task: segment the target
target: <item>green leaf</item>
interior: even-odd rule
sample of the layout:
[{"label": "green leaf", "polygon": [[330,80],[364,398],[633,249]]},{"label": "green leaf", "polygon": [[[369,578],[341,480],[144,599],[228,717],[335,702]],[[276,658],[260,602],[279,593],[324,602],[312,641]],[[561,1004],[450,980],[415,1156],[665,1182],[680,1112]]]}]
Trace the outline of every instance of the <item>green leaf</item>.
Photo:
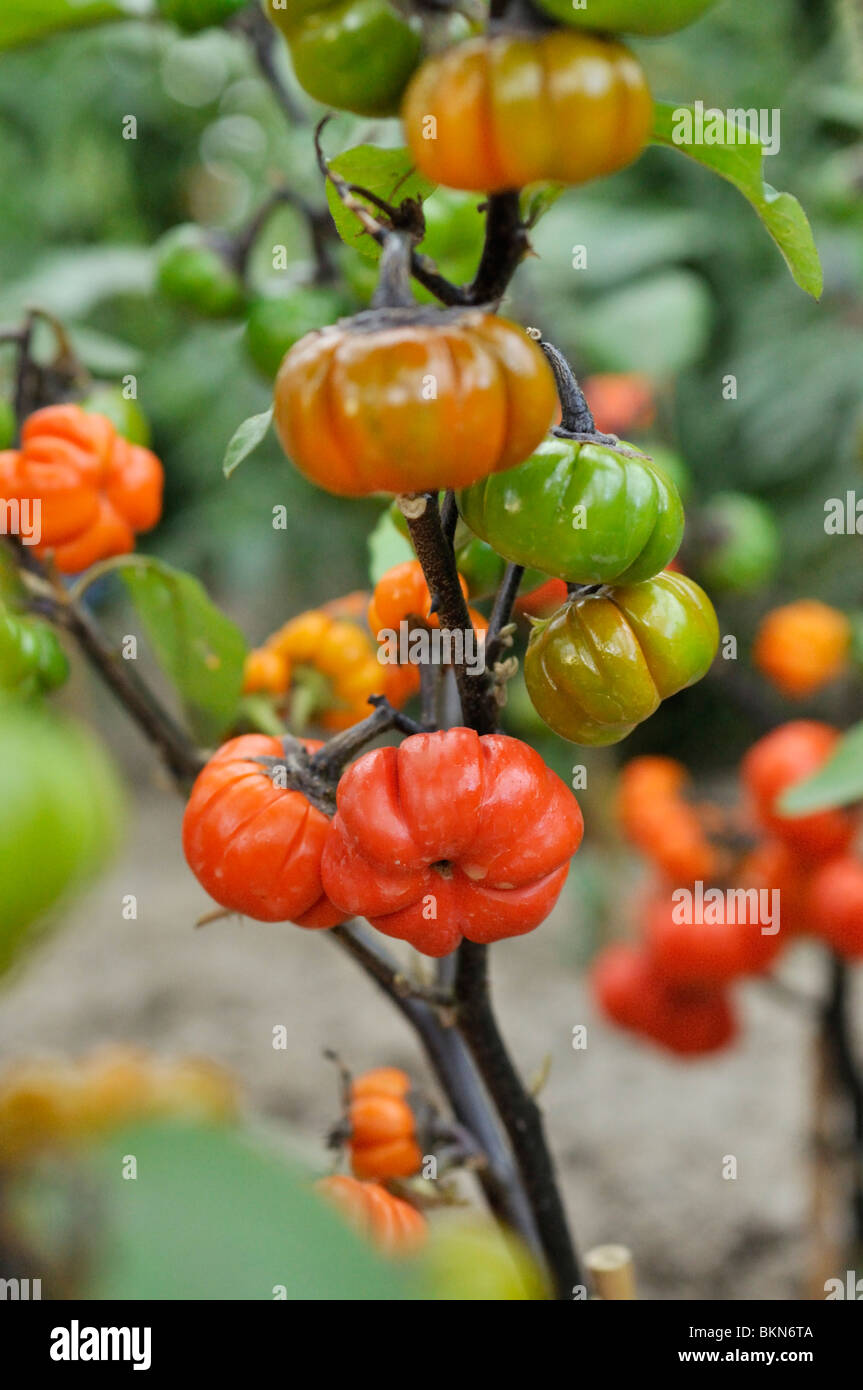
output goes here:
[{"label": "green leaf", "polygon": [[[330,161],[330,168],[349,183],[361,186],[389,204],[396,206],[408,198],[424,200],[432,193],[436,185],[417,173],[409,151],[405,149],[383,149],[363,144],[344,152]],[[326,190],[329,207],[339,235],[346,244],[355,248],[368,260],[378,260],[381,248],[365,230],[356,214],[344,206],[332,183],[328,180]],[[375,216],[381,215],[368,201],[360,198]]]},{"label": "green leaf", "polygon": [[269,430],[273,419],[273,407],[262,413],[249,417],[237,428],[228,445],[223,462],[223,470],[225,477],[230,477],[234,471],[262,442]]},{"label": "green leaf", "polygon": [[4,0],[0,10],[0,48],[8,48],[43,38],[62,31],[86,27],[108,21],[141,17],[152,13],[151,0]]},{"label": "green leaf", "polygon": [[192,734],[203,744],[215,743],[236,718],[242,688],[246,643],[238,627],[216,608],[197,579],[158,560],[139,556],[122,558],[113,567],[122,575],[160,665],[180,695]]},{"label": "green leaf", "polygon": [[556,202],[566,190],[566,185],[552,182],[538,182],[527,186],[522,190],[520,198],[520,210],[522,219],[528,227],[534,227]]},{"label": "green leaf", "polygon": [[700,277],[689,270],[669,270],[629,284],[594,299],[580,310],[575,327],[579,347],[594,370],[617,372],[641,371],[653,376],[674,375],[701,358],[706,347],[711,327],[713,308],[710,295]]},{"label": "green leaf", "polygon": [[795,816],[830,808],[844,806],[863,800],[863,721],[853,727],[843,735],[830,758],[814,775],[796,784],[778,799],[778,809],[784,815]]},{"label": "green leaf", "polygon": [[414,550],[409,540],[399,531],[387,509],[381,516],[378,522],[368,537],[369,565],[369,576],[371,585],[375,586],[384,574],[393,566],[415,558]]},{"label": "green leaf", "polygon": [[[819,298],[823,290],[823,272],[810,225],[801,205],[791,194],[778,192],[763,180],[763,148],[759,140],[741,125],[731,122],[720,113],[716,116],[717,126],[721,120],[725,144],[681,143],[674,136],[687,133],[679,114],[687,111],[695,129],[694,108],[661,102],[656,104],[652,142],[674,149],[705,166],[735,186],[752,204],[783,256],[797,285],[815,298]],[[709,123],[714,113],[705,112]]]},{"label": "green leaf", "polygon": [[[13,1194],[16,1223],[37,1249],[56,1247],[63,1232],[72,1242],[84,1283],[80,1296],[95,1300],[189,1300],[272,1301],[280,1296],[292,1301],[402,1301],[419,1295],[418,1282],[408,1267],[380,1258],[313,1189],[312,1180],[296,1166],[229,1129],[161,1122],[131,1126],[113,1134],[89,1152],[70,1171],[68,1162]],[[94,1217],[87,1232],[74,1214],[84,1195]],[[123,1178],[130,1156],[136,1160],[136,1178]],[[43,1255],[47,1272],[52,1262]]]}]

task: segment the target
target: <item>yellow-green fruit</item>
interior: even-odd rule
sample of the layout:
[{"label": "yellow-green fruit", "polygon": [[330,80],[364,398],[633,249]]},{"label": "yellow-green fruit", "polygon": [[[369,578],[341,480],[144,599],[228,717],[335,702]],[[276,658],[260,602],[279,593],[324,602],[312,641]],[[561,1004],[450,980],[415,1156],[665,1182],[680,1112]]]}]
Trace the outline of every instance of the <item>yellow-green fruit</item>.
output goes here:
[{"label": "yellow-green fruit", "polygon": [[661,701],[697,682],[706,674],[717,652],[719,639],[718,621],[710,600],[698,584],[678,573],[668,571],[641,583],[574,594],[550,619],[535,623],[524,661],[525,683],[533,704],[547,725],[566,740],[589,746],[615,744],[656,711]]},{"label": "yellow-green fruit", "polygon": [[446,1301],[529,1301],[546,1300],[550,1297],[547,1282],[532,1256],[515,1236],[488,1225],[449,1225],[433,1232],[425,1260],[433,1298]]}]

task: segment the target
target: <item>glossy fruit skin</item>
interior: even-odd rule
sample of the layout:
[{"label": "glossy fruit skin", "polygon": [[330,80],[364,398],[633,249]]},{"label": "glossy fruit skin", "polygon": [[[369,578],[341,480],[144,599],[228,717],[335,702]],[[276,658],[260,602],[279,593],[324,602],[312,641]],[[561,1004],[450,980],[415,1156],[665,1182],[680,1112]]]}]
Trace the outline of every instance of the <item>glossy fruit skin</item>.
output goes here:
[{"label": "glossy fruit skin", "polygon": [[457,189],[500,192],[545,179],[574,185],[618,170],[634,161],[645,146],[653,120],[653,104],[643,71],[636,58],[620,44],[590,35],[554,30],[538,36],[500,36],[473,39],[426,60],[406,90],[402,112],[408,143],[418,170],[437,183]]},{"label": "glossy fruit skin", "polygon": [[361,496],[376,492],[402,493],[465,486],[492,472],[512,467],[530,454],[549,428],[557,399],[552,373],[540,349],[521,329],[506,320],[477,311],[416,310],[373,311],[301,339],[286,355],[275,384],[275,425],[284,450],[307,479],[340,496]]},{"label": "glossy fruit skin", "polygon": [[241,278],[229,265],[196,224],[184,224],[173,229],[164,235],[156,247],[156,277],[158,290],[166,299],[204,316],[214,318],[231,317],[239,313],[244,304],[245,294]]},{"label": "glossy fruit skin", "polygon": [[574,596],[549,619],[535,624],[524,660],[525,683],[535,707],[548,726],[567,740],[588,746],[617,743],[657,709],[660,702],[704,677],[716,654],[719,638],[717,618],[708,598],[693,580],[668,571],[640,584]]},{"label": "glossy fruit skin", "polygon": [[782,793],[818,770],[831,754],[839,738],[838,730],[820,722],[800,720],[779,726],[761,739],[749,749],[741,764],[741,777],[757,821],[767,830],[790,846],[800,855],[810,859],[824,858],[841,853],[850,845],[855,833],[856,821],[850,814],[836,808],[796,817],[784,817],[775,809],[775,803]]},{"label": "glossy fruit skin", "polygon": [[469,527],[507,560],[540,570],[574,584],[637,583],[655,576],[673,559],[683,538],[684,514],[676,489],[648,459],[627,457],[608,448],[550,435],[523,465],[491,476],[459,493],[459,509]]},{"label": "glossy fruit skin", "polygon": [[193,33],[209,27],[221,24],[245,7],[249,0],[157,0],[157,6],[160,17],[176,25],[185,32]]},{"label": "glossy fruit skin", "polygon": [[763,502],[746,494],[730,492],[716,495],[703,508],[699,521],[699,530],[703,552],[699,562],[699,574],[710,588],[735,593],[748,593],[759,590],[774,577],[780,558],[780,535],[771,509]]},{"label": "glossy fruit skin", "polygon": [[347,1118],[350,1132],[349,1145],[351,1168],[355,1178],[385,1180],[410,1177],[418,1171],[422,1163],[422,1154],[416,1139],[416,1121],[408,1099],[410,1081],[406,1074],[394,1068],[381,1068],[357,1078],[352,1084]]},{"label": "glossy fruit skin", "polygon": [[298,15],[294,6],[287,11],[278,9],[268,0],[270,18],[288,39],[296,80],[310,96],[326,105],[368,116],[396,115],[404,89],[421,58],[421,37],[386,0],[351,0],[322,6],[302,4]]},{"label": "glossy fruit skin", "polygon": [[814,931],[842,956],[854,960],[863,959],[863,863],[850,855],[842,855],[819,867],[811,880],[808,901],[810,923]]},{"label": "glossy fruit skin", "polygon": [[408,1203],[388,1192],[386,1188],[374,1182],[363,1182],[353,1177],[337,1175],[320,1180],[316,1185],[317,1190],[339,1211],[361,1236],[371,1241],[382,1253],[391,1257],[409,1257],[418,1254],[426,1244],[428,1229],[425,1217]]},{"label": "glossy fruit skin", "polygon": [[533,0],[537,7],[562,23],[591,30],[613,32],[626,32],[649,36],[665,35],[685,27],[700,18],[717,0],[589,0],[583,8],[575,8],[571,0]]},{"label": "glossy fruit skin", "polygon": [[738,1024],[729,999],[721,989],[671,983],[660,974],[646,951],[636,946],[621,944],[606,948],[596,960],[592,973],[592,989],[597,1002],[605,1016],[616,1024],[646,1038],[681,1057],[695,1057],[721,1050],[733,1041],[738,1031]]},{"label": "glossy fruit skin", "polygon": [[69,671],[68,661],[53,630],[44,623],[24,618],[8,610],[0,610],[0,689],[28,698],[57,689],[67,681]]},{"label": "glossy fruit skin", "polygon": [[[221,906],[259,921],[290,921],[302,927],[329,928],[343,919],[322,890],[320,874],[321,852],[331,824],[326,816],[309,802],[301,792],[276,786],[253,758],[284,756],[280,740],[262,735],[243,735],[224,744],[206,765],[193,786],[183,819],[183,849],[190,868],[204,888]],[[306,748],[313,753],[321,744],[306,740]]]},{"label": "glossy fruit skin", "polygon": [[237,1111],[237,1090],[230,1076],[209,1060],[191,1057],[168,1062],[127,1046],[107,1045],[80,1059],[28,1059],[12,1063],[0,1075],[0,1163],[19,1163],[45,1151],[60,1151],[133,1122],[171,1116],[221,1123],[235,1119]]},{"label": "glossy fruit skin", "polygon": [[244,339],[249,356],[261,375],[270,381],[274,380],[285,354],[305,335],[332,322],[343,314],[347,307],[344,295],[331,287],[310,285],[295,288],[280,297],[261,297],[251,303],[247,313]]},{"label": "glossy fruit skin", "polygon": [[[375,639],[381,642],[383,632],[398,632],[403,621],[416,625],[423,623],[434,630],[440,627],[437,615],[431,612],[432,601],[420,561],[406,561],[394,566],[383,575],[376,586],[367,611],[368,624]],[[468,613],[477,635],[483,637],[488,627],[486,619],[476,609],[469,608]],[[458,575],[463,597],[468,598],[468,586],[464,576]],[[419,671],[413,667],[417,679],[411,683],[414,688],[419,689]]]},{"label": "glossy fruit skin", "polygon": [[847,663],[852,643],[852,625],[845,614],[819,601],[805,599],[770,611],[759,627],[753,647],[753,662],[765,677],[785,695],[793,699],[804,699],[842,675]]},{"label": "glossy fruit skin", "polygon": [[686,800],[684,794],[689,778],[683,765],[667,757],[644,756],[632,760],[623,768],[618,789],[617,810],[623,832],[661,871],[673,883],[684,885],[699,879],[709,882],[718,871],[719,857],[701,823],[697,809]]},{"label": "glossy fruit skin", "polygon": [[[368,605],[367,595],[361,594],[297,615],[272,634],[263,646],[248,653],[244,677],[244,693],[265,692],[277,698],[290,696],[293,684],[303,681],[304,671],[320,678],[322,702],[314,706],[314,721],[333,733],[350,727],[369,714],[369,697],[382,693],[399,709],[416,689],[419,680],[414,668],[378,662],[376,645],[367,626],[359,620]],[[355,610],[349,603],[355,597],[359,600]]]},{"label": "glossy fruit skin", "polygon": [[136,532],[153,528],[161,514],[163,471],[159,460],[148,450],[132,444],[117,434],[107,417],[86,412],[76,404],[49,406],[30,415],[22,427],[20,452],[0,454],[0,497],[40,504],[41,542],[33,548],[38,556],[50,552],[55,566],[63,574],[77,574],[99,560],[132,551]]},{"label": "glossy fruit skin", "polygon": [[104,864],[116,846],[124,822],[121,791],[115,773],[100,744],[86,730],[41,707],[16,702],[7,703],[0,720],[0,757],[3,769],[0,820],[0,972],[7,968],[34,930],[45,930],[41,918],[69,893],[78,889]]},{"label": "glossy fruit skin", "polygon": [[411,735],[397,748],[373,749],[350,767],[339,783],[337,813],[324,852],[322,870],[326,891],[345,913],[360,913],[384,934],[408,941],[425,955],[447,955],[464,938],[484,944],[533,930],[547,917],[558,897],[583,833],[583,819],[574,795],[529,746],[505,735],[478,736],[474,731],[456,727],[445,732]]},{"label": "glossy fruit skin", "polygon": [[[770,968],[784,947],[786,938],[780,919],[779,930],[773,934],[765,934],[759,921],[727,922],[680,922],[669,892],[657,895],[647,906],[643,920],[644,943],[654,966],[667,981],[684,985],[716,986],[730,983],[742,977],[761,973]],[[759,911],[752,903],[754,916]]]}]

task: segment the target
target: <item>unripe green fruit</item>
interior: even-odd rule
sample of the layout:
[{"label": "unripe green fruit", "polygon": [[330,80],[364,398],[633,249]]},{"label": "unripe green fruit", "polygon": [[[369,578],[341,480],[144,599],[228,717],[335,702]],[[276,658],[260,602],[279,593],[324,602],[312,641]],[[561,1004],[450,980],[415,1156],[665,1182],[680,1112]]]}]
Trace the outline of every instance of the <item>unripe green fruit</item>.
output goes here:
[{"label": "unripe green fruit", "polygon": [[173,229],[162,238],[157,247],[157,286],[165,298],[208,317],[229,317],[241,311],[245,296],[241,278],[195,224],[186,224]]},{"label": "unripe green fruit", "polygon": [[288,39],[296,80],[310,96],[326,105],[368,116],[396,115],[407,83],[420,61],[422,45],[419,33],[385,0],[344,0],[340,3],[311,7],[307,2],[285,9],[268,0],[268,14]]},{"label": "unripe green fruit", "polygon": [[549,1290],[543,1275],[530,1254],[517,1238],[492,1227],[475,1224],[435,1231],[424,1260],[434,1296],[445,1301],[527,1301],[549,1299]]},{"label": "unripe green fruit", "polygon": [[250,305],[246,320],[245,341],[251,359],[262,374],[271,382],[274,378],[285,354],[305,334],[328,325],[347,312],[349,307],[343,294],[330,286],[309,286],[292,288],[284,296],[259,298]]},{"label": "unripe green fruit", "polygon": [[0,972],[11,964],[27,937],[29,928],[66,893],[79,886],[101,866],[117,843],[122,816],[122,800],[115,774],[103,750],[86,730],[45,710],[14,704],[0,705],[0,884]]},{"label": "unripe green fruit", "polygon": [[68,661],[53,630],[44,623],[26,618],[7,610],[0,613],[0,690],[27,699],[57,688],[68,679]]},{"label": "unripe green fruit", "polygon": [[717,495],[706,504],[699,519],[698,570],[706,585],[714,590],[746,593],[754,591],[769,583],[776,571],[780,557],[780,539],[778,529],[770,508],[760,500],[742,493],[729,492]]},{"label": "unripe green fruit", "polygon": [[649,36],[664,35],[686,27],[704,14],[717,0],[579,0],[578,4],[573,0],[533,0],[538,8],[564,24],[586,29],[614,33],[626,32]]},{"label": "unripe green fruit", "polygon": [[185,32],[193,33],[205,28],[220,25],[244,8],[248,5],[248,0],[157,0],[157,6],[160,17],[176,25]]},{"label": "unripe green fruit", "polygon": [[121,387],[105,382],[96,382],[86,397],[79,403],[85,411],[101,414],[109,419],[119,434],[131,443],[149,448],[151,437],[149,422],[136,401],[125,396]]}]

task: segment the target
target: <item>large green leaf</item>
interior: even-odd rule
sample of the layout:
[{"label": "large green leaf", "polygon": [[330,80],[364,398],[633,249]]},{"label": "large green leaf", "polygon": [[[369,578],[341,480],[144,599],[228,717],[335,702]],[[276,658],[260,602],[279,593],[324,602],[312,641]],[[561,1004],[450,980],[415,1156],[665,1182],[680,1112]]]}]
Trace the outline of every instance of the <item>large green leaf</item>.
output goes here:
[{"label": "large green leaf", "polygon": [[778,808],[783,814],[794,816],[833,807],[845,806],[863,799],[863,721],[845,733],[828,761],[812,776],[798,783],[780,798]]},{"label": "large green leaf", "polygon": [[[424,200],[435,189],[435,184],[417,173],[409,151],[405,149],[384,149],[369,145],[362,145],[344,152],[330,161],[330,168],[349,184],[364,188],[389,204],[397,206],[407,198]],[[365,230],[356,214],[344,205],[332,183],[328,180],[326,189],[329,206],[338,232],[343,241],[371,260],[379,259],[380,247]],[[377,210],[367,202],[370,212],[377,216]]]},{"label": "large green leaf", "polygon": [[[763,148],[759,140],[743,127],[722,117],[715,126],[723,132],[723,143],[707,144],[675,139],[675,133],[686,135],[684,124],[677,125],[682,112],[688,112],[691,120],[695,120],[694,108],[661,102],[656,104],[653,142],[674,149],[705,166],[735,186],[753,206],[784,257],[797,284],[816,299],[823,291],[823,273],[810,224],[799,202],[790,193],[778,192],[763,180]],[[709,120],[714,114],[706,111],[705,116]]]},{"label": "large green leaf", "polygon": [[180,695],[192,734],[205,745],[217,741],[235,719],[241,694],[246,643],[239,629],[213,604],[197,579],[160,561],[147,557],[125,557],[111,567],[120,571],[159,662]]},{"label": "large green leaf", "polygon": [[[383,1261],[314,1191],[310,1179],[293,1165],[229,1130],[163,1122],[124,1129],[104,1140],[70,1171],[68,1163],[52,1179],[23,1190],[14,1207],[34,1249],[57,1242],[59,1227],[80,1243],[86,1229],[89,1248],[75,1250],[84,1273],[83,1297],[98,1300],[215,1300],[392,1301],[416,1297],[415,1281],[405,1267]],[[93,1218],[83,1225],[73,1216],[84,1192]],[[136,1177],[123,1177],[130,1156],[136,1160]]]},{"label": "large green leaf", "polygon": [[107,21],[145,16],[153,12],[152,0],[2,0],[0,7],[0,48],[8,48],[43,38],[62,31],[90,26]]}]

